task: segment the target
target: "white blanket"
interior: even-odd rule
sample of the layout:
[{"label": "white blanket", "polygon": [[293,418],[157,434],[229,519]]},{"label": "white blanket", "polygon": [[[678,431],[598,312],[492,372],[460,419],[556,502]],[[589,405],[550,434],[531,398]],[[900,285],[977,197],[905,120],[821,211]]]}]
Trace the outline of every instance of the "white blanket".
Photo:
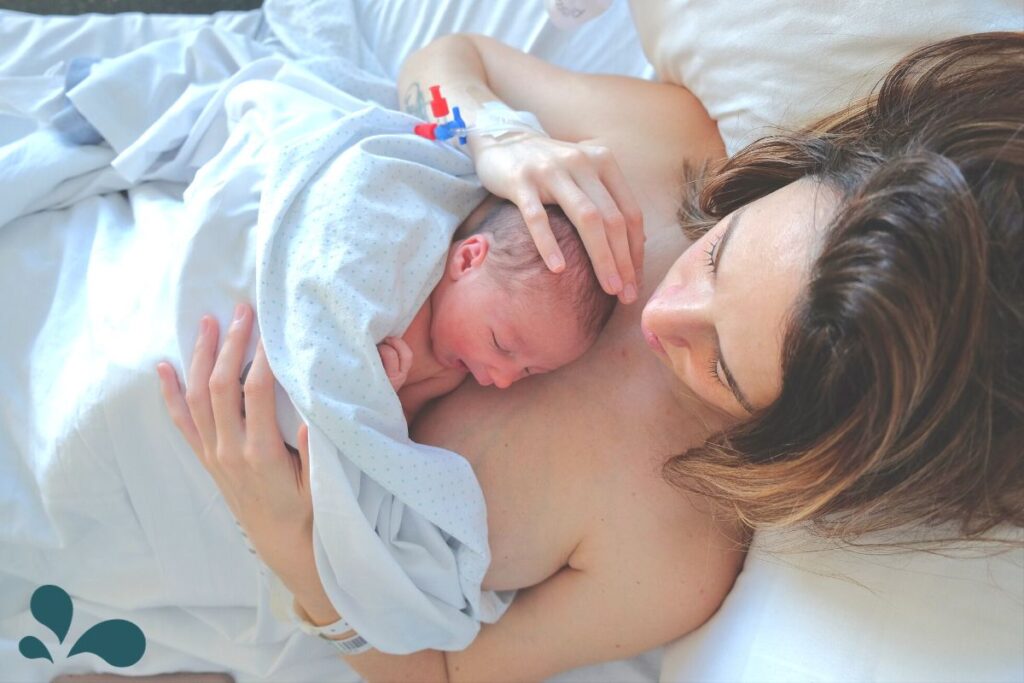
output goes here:
[{"label": "white blanket", "polygon": [[[186,38],[155,43],[127,56],[98,63],[68,98],[109,145],[79,146],[28,115],[18,121],[20,136],[0,150],[0,290],[9,319],[0,342],[0,515],[0,572],[5,596],[46,583],[58,584],[95,612],[132,620],[156,643],[193,655],[199,665],[259,676],[278,675],[331,649],[273,617],[271,586],[246,548],[213,484],[170,423],[159,398],[152,366],[162,358],[186,368],[199,316],[211,311],[225,324],[235,301],[254,300],[272,367],[304,419],[310,421],[316,556],[322,580],[336,606],[372,644],[388,651],[465,647],[483,621],[499,617],[509,598],[479,591],[488,558],[483,498],[468,463],[455,454],[409,443],[399,403],[378,361],[374,342],[403,330],[436,281],[453,230],[483,196],[465,154],[408,134],[414,120],[375,103],[394,98],[389,83],[338,60],[311,66],[343,90],[237,36],[207,29]],[[32,620],[24,614],[1,623],[8,639],[31,633]],[[145,658],[125,673],[166,672],[166,662]],[[71,659],[64,670],[43,661],[40,679],[76,667]],[[78,669],[110,669],[95,659]]]}]

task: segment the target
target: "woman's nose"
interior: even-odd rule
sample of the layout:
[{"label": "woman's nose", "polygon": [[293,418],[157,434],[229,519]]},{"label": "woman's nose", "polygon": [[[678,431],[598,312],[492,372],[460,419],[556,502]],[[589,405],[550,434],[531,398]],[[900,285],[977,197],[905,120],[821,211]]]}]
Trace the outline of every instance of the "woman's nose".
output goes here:
[{"label": "woman's nose", "polygon": [[711,289],[706,282],[699,281],[694,283],[669,285],[658,291],[645,308],[644,315],[644,323],[664,343],[675,345],[686,345],[690,339],[700,336],[713,326]]}]

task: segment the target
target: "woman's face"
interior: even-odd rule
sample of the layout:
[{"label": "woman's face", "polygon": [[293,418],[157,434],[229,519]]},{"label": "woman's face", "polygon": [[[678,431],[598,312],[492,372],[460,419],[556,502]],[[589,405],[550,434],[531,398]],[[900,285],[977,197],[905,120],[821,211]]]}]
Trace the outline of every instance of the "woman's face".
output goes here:
[{"label": "woman's face", "polygon": [[679,256],[644,308],[641,324],[647,342],[690,391],[706,403],[740,419],[772,403],[781,388],[781,351],[789,314],[801,294],[819,250],[825,227],[837,208],[835,194],[807,178],[791,184],[728,215]]}]

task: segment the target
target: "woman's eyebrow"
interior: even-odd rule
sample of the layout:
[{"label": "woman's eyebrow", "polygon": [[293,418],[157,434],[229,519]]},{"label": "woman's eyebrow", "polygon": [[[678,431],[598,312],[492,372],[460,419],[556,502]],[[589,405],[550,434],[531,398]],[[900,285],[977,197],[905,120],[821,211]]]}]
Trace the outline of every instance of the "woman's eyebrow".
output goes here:
[{"label": "woman's eyebrow", "polygon": [[[721,350],[720,342],[716,329],[715,336],[715,343],[720,366],[728,387],[740,405],[750,413],[754,412],[753,406],[739,387],[725,360]],[[717,246],[717,253],[715,257],[715,270],[718,272],[725,253],[725,249],[732,235],[738,227],[740,218],[747,207],[743,206],[730,217],[729,222]]]}]

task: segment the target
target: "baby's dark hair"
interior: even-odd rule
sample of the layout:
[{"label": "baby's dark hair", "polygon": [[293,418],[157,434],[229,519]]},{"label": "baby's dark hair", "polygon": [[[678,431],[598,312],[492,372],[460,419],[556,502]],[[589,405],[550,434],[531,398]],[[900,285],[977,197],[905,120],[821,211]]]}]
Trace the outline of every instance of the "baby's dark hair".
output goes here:
[{"label": "baby's dark hair", "polygon": [[576,313],[577,323],[588,340],[596,338],[610,317],[615,305],[615,298],[603,291],[579,234],[562,209],[556,205],[545,206],[551,230],[565,258],[565,269],[557,274],[549,270],[538,251],[518,207],[508,201],[501,201],[487,214],[472,234],[489,233],[492,237],[488,258],[493,267],[497,282],[511,293],[518,295],[540,294],[553,300],[568,303]]}]

